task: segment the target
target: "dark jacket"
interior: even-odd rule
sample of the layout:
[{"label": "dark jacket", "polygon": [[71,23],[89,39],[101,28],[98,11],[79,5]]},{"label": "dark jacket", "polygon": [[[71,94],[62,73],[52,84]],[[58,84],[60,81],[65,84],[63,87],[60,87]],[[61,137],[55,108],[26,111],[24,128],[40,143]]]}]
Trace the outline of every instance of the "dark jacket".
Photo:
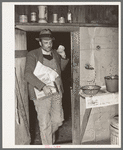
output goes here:
[{"label": "dark jacket", "polygon": [[[28,83],[29,89],[29,95],[31,100],[37,99],[36,98],[36,96],[34,91],[34,87],[38,89],[39,91],[43,90],[41,89],[46,85],[36,77],[33,73],[35,68],[38,61],[42,63],[43,63],[43,55],[41,49],[42,48],[38,48],[38,49],[33,50],[29,52],[28,52],[26,60],[25,71],[25,79]],[[60,77],[60,82],[61,80],[60,85],[63,93],[63,87],[61,79],[61,70],[65,70],[64,69],[68,62],[68,59],[64,60],[65,59],[61,59],[60,55],[55,51],[57,50],[52,50],[52,52],[53,56],[56,61],[57,66],[58,70],[58,73]]]}]

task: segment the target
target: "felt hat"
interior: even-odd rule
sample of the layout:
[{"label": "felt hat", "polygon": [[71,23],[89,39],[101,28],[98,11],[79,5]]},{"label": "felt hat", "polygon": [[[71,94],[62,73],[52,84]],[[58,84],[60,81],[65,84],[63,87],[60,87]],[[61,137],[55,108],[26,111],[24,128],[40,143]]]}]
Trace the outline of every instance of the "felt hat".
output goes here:
[{"label": "felt hat", "polygon": [[52,34],[52,31],[49,29],[43,29],[39,34],[39,38],[36,38],[37,41],[41,40],[39,39],[44,39],[49,40],[50,39],[55,40],[55,39]]}]

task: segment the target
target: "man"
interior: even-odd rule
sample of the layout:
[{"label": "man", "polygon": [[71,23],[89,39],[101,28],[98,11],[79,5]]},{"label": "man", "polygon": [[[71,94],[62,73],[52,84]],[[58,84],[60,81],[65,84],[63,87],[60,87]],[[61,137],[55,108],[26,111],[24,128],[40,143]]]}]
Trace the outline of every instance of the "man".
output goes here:
[{"label": "man", "polygon": [[[41,47],[37,49],[30,51],[27,55],[25,70],[25,78],[26,80],[29,84],[29,92],[30,100],[33,100],[37,113],[37,117],[39,121],[40,133],[41,138],[43,146],[44,145],[51,145],[54,143],[55,139],[54,135],[59,126],[61,126],[64,119],[62,105],[62,99],[63,87],[61,79],[61,70],[65,70],[64,69],[68,62],[68,60],[66,57],[64,49],[54,50],[52,50],[53,42],[54,38],[50,29],[45,29],[40,32],[38,40]],[[56,94],[53,94],[51,90],[50,86],[47,85],[34,75],[34,71],[36,67],[37,62],[39,62],[48,67],[52,69],[58,74],[58,78],[55,80]],[[36,94],[34,90],[34,88],[38,89],[38,91],[43,91],[45,95],[46,99],[37,99]],[[63,46],[60,47],[64,48]]]}]

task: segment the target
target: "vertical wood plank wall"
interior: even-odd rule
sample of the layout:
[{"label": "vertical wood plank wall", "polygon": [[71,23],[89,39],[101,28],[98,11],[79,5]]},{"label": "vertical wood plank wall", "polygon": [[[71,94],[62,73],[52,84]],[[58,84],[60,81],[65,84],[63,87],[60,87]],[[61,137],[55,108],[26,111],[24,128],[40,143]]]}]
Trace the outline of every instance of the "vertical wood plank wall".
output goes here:
[{"label": "vertical wood plank wall", "polygon": [[[67,22],[67,14],[68,10],[71,10],[72,14],[72,22],[75,23],[105,23],[118,24],[118,5],[62,5],[48,5],[48,23],[52,23],[53,21],[53,13],[57,13],[58,15],[58,20],[61,16],[65,18],[65,22]],[[39,15],[38,6],[36,5],[16,5],[15,8],[15,21],[18,22],[19,22],[19,15],[26,14],[28,18],[28,22],[31,22],[31,12],[36,12],[37,18],[37,23],[39,19]]]},{"label": "vertical wood plank wall", "polygon": [[73,89],[72,93],[73,91],[72,97],[73,95],[72,100],[72,138],[73,142],[72,140],[73,145],[79,145],[80,143],[80,99],[79,95],[80,75],[80,70],[79,65],[80,59],[79,61],[80,55],[80,34],[79,30],[71,33],[72,43],[72,57],[73,55],[72,60],[73,60],[72,62],[73,76],[72,74],[73,80]]},{"label": "vertical wood plank wall", "polygon": [[110,23],[117,24],[118,22],[118,6],[116,5],[70,5],[69,4],[68,9],[71,10],[72,14],[72,19],[73,23]]},{"label": "vertical wood plank wall", "polygon": [[[16,73],[18,85],[17,84],[15,85],[19,87],[19,93],[20,91],[21,98],[19,98],[15,90],[15,106],[18,111],[18,114],[16,114],[15,119],[15,144],[20,145],[29,144],[30,142],[29,124],[29,109],[28,96],[27,83],[24,79],[24,70],[25,68],[26,56],[22,56],[21,58],[15,58],[15,63]],[[15,53],[19,52],[18,51],[22,53],[27,49],[26,37],[26,33],[25,31],[17,30],[16,28],[15,33],[15,48],[16,52]],[[18,104],[20,103],[23,103],[23,107],[20,108]],[[22,111],[24,115],[25,113],[24,118],[22,115],[21,111]],[[17,123],[17,119],[19,120],[19,124]],[[17,54],[16,56],[18,56]],[[26,123],[26,127],[25,125]]]}]

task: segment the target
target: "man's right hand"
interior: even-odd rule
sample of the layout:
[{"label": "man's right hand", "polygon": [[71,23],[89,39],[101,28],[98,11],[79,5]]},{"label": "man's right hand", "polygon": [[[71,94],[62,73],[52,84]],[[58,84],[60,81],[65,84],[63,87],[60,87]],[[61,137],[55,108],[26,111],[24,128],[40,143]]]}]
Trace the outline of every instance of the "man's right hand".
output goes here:
[{"label": "man's right hand", "polygon": [[45,95],[48,96],[52,94],[52,90],[51,92],[50,86],[44,86],[43,89]]}]

